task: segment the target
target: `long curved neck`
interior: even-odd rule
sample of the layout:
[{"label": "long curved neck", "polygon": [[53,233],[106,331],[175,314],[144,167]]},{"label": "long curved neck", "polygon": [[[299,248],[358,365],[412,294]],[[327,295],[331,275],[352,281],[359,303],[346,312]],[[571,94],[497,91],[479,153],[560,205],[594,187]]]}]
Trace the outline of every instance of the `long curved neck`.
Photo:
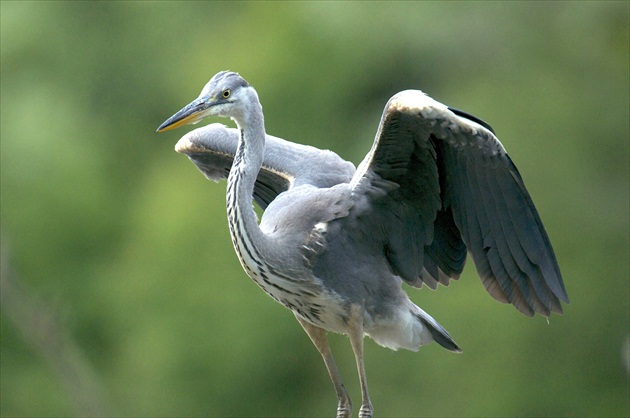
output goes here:
[{"label": "long curved neck", "polygon": [[263,261],[267,238],[260,228],[252,204],[254,185],[259,171],[262,165],[265,141],[264,119],[261,106],[256,99],[240,116],[234,118],[240,131],[236,155],[228,177],[227,194],[227,202],[228,222],[233,243],[242,265],[250,274],[259,269]]}]

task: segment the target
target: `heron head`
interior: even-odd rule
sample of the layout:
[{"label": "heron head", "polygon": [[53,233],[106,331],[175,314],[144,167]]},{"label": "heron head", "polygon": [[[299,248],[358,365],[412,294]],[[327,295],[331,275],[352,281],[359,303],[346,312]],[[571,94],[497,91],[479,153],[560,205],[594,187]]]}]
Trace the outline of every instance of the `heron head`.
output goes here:
[{"label": "heron head", "polygon": [[253,89],[240,75],[234,72],[222,71],[217,74],[206,84],[197,98],[172,116],[159,126],[157,130],[159,132],[170,130],[188,124],[195,124],[204,118],[208,116],[237,117],[242,111],[247,93]]}]

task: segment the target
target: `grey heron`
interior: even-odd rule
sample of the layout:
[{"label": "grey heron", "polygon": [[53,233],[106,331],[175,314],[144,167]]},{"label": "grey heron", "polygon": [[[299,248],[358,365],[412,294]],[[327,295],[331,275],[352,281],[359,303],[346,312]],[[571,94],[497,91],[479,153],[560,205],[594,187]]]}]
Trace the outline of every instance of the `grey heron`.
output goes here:
[{"label": "grey heron", "polygon": [[[187,155],[210,180],[227,179],[227,217],[233,245],[244,271],[270,296],[292,311],[322,356],[338,396],[337,417],[348,417],[353,407],[328,345],[327,331],[347,334],[354,352],[362,396],[359,417],[373,416],[363,360],[363,339],[366,334],[383,347],[414,350],[433,341],[453,352],[462,351],[441,324],[412,302],[402,287],[403,282],[415,287],[445,285],[461,276],[468,252],[488,293],[500,302],[511,303],[524,315],[563,313],[560,301],[569,302],[554,252],[538,214],[517,169],[489,125],[473,116],[439,103],[418,90],[405,90],[393,96],[386,104],[372,148],[358,168],[333,153],[266,135],[262,108],[256,90],[237,73],[224,71],[213,76],[197,98],[163,123],[157,131],[169,130],[210,116],[231,117],[239,129],[213,124],[186,134],[176,145],[176,151]],[[265,209],[259,224],[251,200],[255,199]]]}]

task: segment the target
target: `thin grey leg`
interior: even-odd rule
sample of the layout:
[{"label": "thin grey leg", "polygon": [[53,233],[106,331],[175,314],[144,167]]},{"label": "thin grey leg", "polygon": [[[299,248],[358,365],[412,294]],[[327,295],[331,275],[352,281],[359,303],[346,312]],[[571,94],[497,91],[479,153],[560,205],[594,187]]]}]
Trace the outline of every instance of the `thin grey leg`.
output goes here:
[{"label": "thin grey leg", "polygon": [[324,329],[315,326],[303,320],[296,315],[297,320],[306,332],[317,349],[320,353],[323,359],[335,388],[338,399],[337,418],[349,418],[352,411],[351,401],[343,384],[341,376],[333,358],[328,342],[326,332]]},{"label": "thin grey leg", "polygon": [[359,418],[372,418],[373,412],[373,407],[369,396],[367,382],[364,365],[363,354],[363,322],[362,309],[356,306],[351,309],[352,315],[351,319],[349,322],[348,334],[355,357],[359,377],[362,396],[362,403],[359,413]]}]

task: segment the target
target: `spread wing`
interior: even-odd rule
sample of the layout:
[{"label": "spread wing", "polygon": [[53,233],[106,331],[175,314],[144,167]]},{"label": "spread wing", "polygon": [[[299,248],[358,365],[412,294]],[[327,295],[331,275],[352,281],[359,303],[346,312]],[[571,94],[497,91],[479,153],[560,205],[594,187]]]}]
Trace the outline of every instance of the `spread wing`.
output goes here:
[{"label": "spread wing", "polygon": [[[263,165],[256,180],[254,194],[255,201],[264,209],[281,193],[293,187],[308,184],[321,188],[330,187],[340,183],[349,183],[355,171],[354,165],[344,160],[333,152],[321,150],[314,147],[293,143],[267,134]],[[190,159],[207,178],[216,181],[227,178],[236,152],[238,137],[238,130],[219,124],[212,124],[193,130],[182,137],[175,147],[176,151],[187,155]]]},{"label": "spread wing", "polygon": [[359,167],[351,183],[356,201],[347,226],[376,230],[382,240],[385,254],[393,272],[412,285],[420,288],[423,283],[434,289],[438,283],[447,284],[450,278],[457,279],[463,269],[468,250],[486,289],[496,300],[512,303],[522,313],[531,316],[536,312],[549,317],[550,312],[562,313],[561,301],[569,302],[554,252],[542,223],[517,169],[488,125],[464,112],[449,108],[418,91],[410,90],[396,94],[386,105],[373,147]]}]

